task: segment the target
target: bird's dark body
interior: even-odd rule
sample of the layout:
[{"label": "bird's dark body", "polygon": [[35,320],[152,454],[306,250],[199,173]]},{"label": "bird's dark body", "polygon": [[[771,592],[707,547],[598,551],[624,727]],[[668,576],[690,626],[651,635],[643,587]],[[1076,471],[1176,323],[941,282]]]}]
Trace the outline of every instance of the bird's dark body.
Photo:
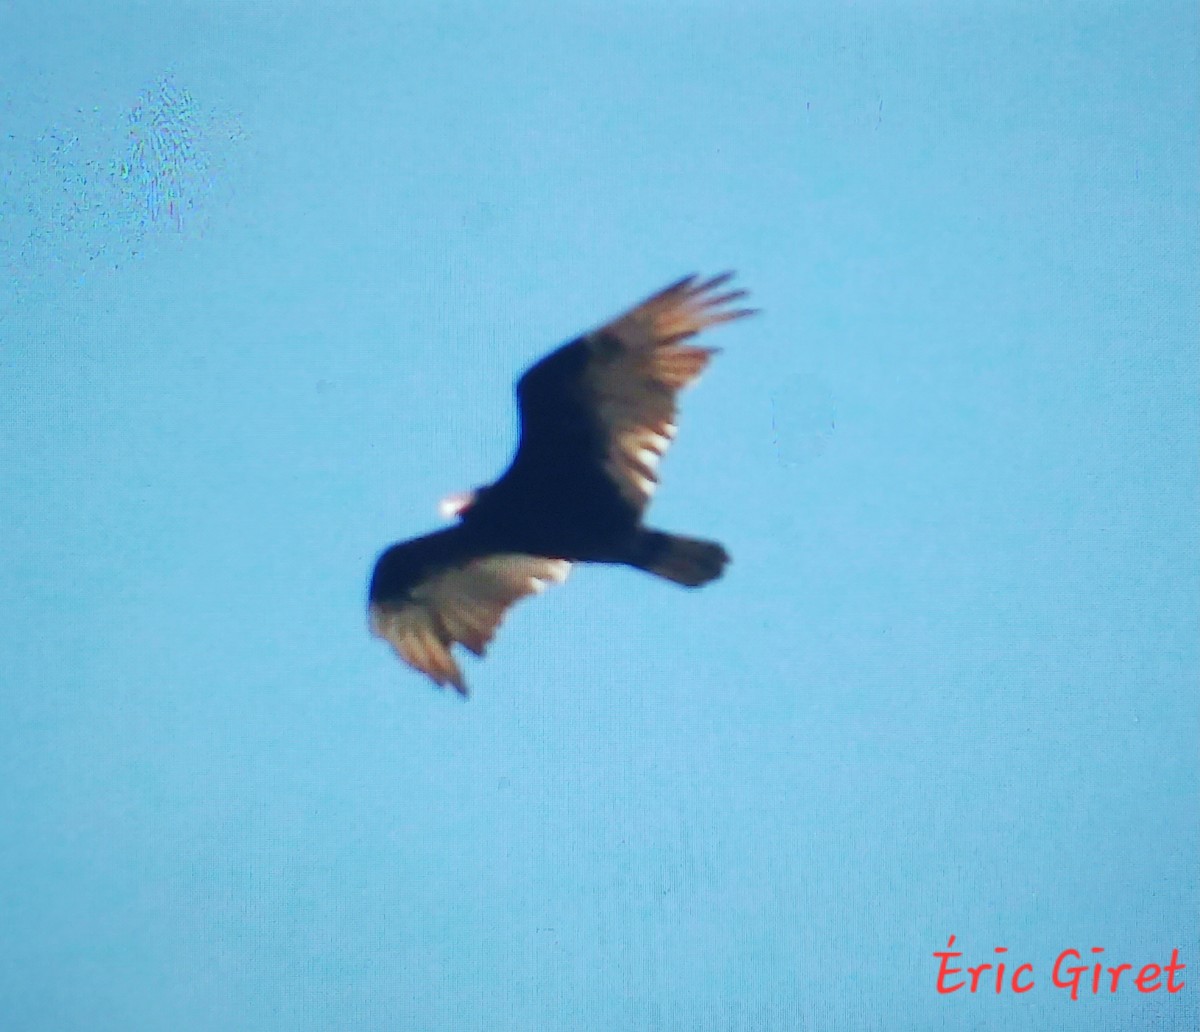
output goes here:
[{"label": "bird's dark body", "polygon": [[563,346],[530,369],[519,381],[517,391],[523,427],[520,445],[509,469],[496,483],[482,490],[464,518],[464,527],[479,526],[482,533],[498,533],[497,547],[566,559],[619,562],[629,559],[628,549],[640,526],[640,512],[622,498],[603,466],[605,441],[585,392],[582,375],[587,356],[585,341],[578,340]]},{"label": "bird's dark body", "polygon": [[627,564],[646,568],[666,545],[667,535],[643,527],[639,510],[623,498],[604,468],[604,429],[596,422],[582,377],[588,356],[586,342],[581,338],[564,345],[530,368],[518,382],[517,393],[522,422],[521,441],[509,469],[492,485],[480,489],[458,525],[389,548],[380,559],[371,583],[370,598],[380,601],[400,601],[428,571],[449,563],[496,553],[522,553],[572,561]]}]

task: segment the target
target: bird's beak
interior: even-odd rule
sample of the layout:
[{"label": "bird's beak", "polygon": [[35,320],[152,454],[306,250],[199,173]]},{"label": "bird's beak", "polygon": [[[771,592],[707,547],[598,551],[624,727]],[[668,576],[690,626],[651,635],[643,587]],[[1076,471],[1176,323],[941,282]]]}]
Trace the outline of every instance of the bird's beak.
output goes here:
[{"label": "bird's beak", "polygon": [[445,497],[439,502],[438,511],[443,518],[450,519],[461,517],[474,503],[476,496],[476,492],[472,491],[454,493]]}]

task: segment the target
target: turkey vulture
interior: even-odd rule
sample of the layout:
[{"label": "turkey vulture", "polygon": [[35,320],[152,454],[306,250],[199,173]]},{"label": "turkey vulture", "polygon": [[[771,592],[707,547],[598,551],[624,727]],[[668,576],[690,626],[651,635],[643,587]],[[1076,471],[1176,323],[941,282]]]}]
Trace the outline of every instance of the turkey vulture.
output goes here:
[{"label": "turkey vulture", "polygon": [[481,657],[510,605],[566,578],[571,562],[626,564],[688,587],[697,587],[719,577],[730,557],[719,543],[665,533],[645,526],[641,519],[657,483],[656,466],[676,432],[676,394],[698,378],[716,350],[683,343],[706,328],[750,315],[754,310],[730,307],[745,291],[722,291],[732,272],[704,280],[688,275],[603,326],[558,348],[525,371],[516,388],[521,425],[519,445],[509,468],[495,483],[453,500],[456,525],[385,549],[377,561],[369,587],[370,631],[389,642],[400,658],[441,686],[451,685],[464,697],[468,690],[450,648],[456,642]]}]

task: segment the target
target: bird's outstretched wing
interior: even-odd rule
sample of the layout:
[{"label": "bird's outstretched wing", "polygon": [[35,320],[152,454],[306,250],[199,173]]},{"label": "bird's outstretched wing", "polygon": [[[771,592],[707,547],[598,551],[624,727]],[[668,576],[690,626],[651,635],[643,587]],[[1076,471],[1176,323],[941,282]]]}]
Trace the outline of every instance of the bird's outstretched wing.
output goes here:
[{"label": "bird's outstretched wing", "polygon": [[[658,482],[657,465],[675,435],[678,393],[697,379],[717,350],[685,343],[705,329],[753,314],[755,310],[731,306],[747,294],[741,290],[722,290],[734,274],[728,272],[705,280],[691,275],[658,292],[606,324],[557,350],[529,369],[518,386],[522,423],[521,452],[543,454],[555,450],[546,439],[558,437],[557,455],[567,460],[598,461],[625,502],[639,512],[647,505]],[[566,455],[562,442],[570,425],[590,425],[592,432],[585,440],[592,454]]]},{"label": "bird's outstretched wing", "polygon": [[464,697],[468,691],[461,672],[451,652],[451,645],[459,642],[477,656],[482,656],[510,606],[526,596],[540,592],[550,583],[562,583],[571,567],[567,561],[517,554],[500,554],[471,559],[425,573],[417,582],[401,587],[377,576],[387,559],[386,553],[377,567],[369,610],[371,632],[389,642],[402,660],[431,678],[440,687],[450,684]]}]

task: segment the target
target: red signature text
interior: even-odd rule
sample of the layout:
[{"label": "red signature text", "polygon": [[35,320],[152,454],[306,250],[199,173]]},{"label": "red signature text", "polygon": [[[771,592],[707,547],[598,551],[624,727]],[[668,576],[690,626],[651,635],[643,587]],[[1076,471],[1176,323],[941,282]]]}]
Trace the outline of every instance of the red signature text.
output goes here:
[{"label": "red signature text", "polygon": [[[1187,965],[1179,961],[1179,948],[1172,950],[1169,964],[1148,963],[1138,968],[1132,963],[1107,964],[1098,956],[1106,952],[1103,947],[1090,947],[1091,957],[1085,962],[1081,951],[1067,948],[1058,954],[1050,968],[1050,984],[1055,988],[1069,991],[1071,1000],[1078,1000],[1081,993],[1113,994],[1121,990],[1151,993],[1164,989],[1169,993],[1180,992],[1186,984],[1181,975]],[[963,956],[963,952],[954,950],[955,936],[950,935],[946,950],[933,952],[933,957],[939,959],[936,987],[938,994],[947,995],[965,989],[970,993],[983,992],[1024,994],[1037,986],[1034,963],[1014,964],[1007,958],[1008,947],[996,946],[992,962],[960,967],[954,965],[955,959]]]}]

